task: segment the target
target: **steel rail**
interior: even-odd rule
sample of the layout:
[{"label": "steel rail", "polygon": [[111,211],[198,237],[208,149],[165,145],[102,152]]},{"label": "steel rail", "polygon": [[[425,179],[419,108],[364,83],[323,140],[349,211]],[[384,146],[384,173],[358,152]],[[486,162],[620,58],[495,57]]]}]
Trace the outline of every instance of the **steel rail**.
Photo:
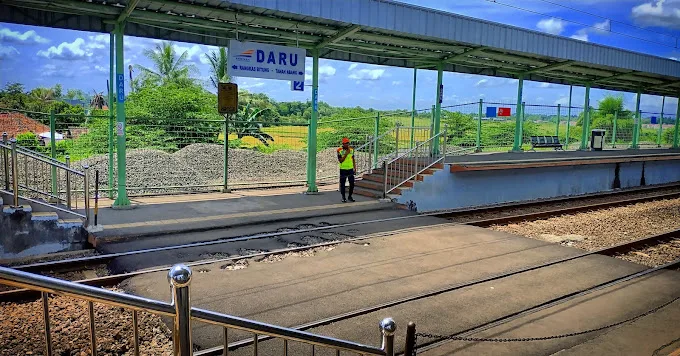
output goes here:
[{"label": "steel rail", "polygon": [[[294,234],[315,232],[347,227],[425,217],[451,217],[449,212],[434,212],[421,214],[369,220],[325,226],[289,231],[256,234],[247,236],[242,236],[199,242],[138,250],[70,259],[54,261],[41,262],[25,265],[13,266],[13,268],[26,271],[39,271],[46,268],[71,268],[80,267],[94,262],[101,263],[120,257],[186,248],[200,247],[235,242],[276,237]],[[598,207],[597,203],[585,206],[568,208],[515,216],[467,222],[462,224],[478,226],[486,226],[496,224],[502,219],[506,221],[515,221],[519,219],[528,219],[532,216],[544,217],[548,214],[559,214]],[[641,197],[604,203],[600,205],[612,206],[662,198],[680,196],[680,192],[674,192],[645,197]],[[578,199],[587,199],[582,196]],[[511,205],[504,208],[512,208]],[[494,210],[499,208],[493,206]]]},{"label": "steel rail", "polygon": [[[579,297],[635,279],[661,270],[668,269],[680,268],[680,258],[666,264],[630,274],[577,291],[564,295],[522,310],[490,321],[451,335],[459,337],[469,337],[476,334],[538,312],[564,303]],[[435,340],[427,343],[417,349],[420,351],[426,351],[450,342],[452,340]]]},{"label": "steel rail", "polygon": [[[316,321],[292,327],[295,329],[305,330],[322,326],[391,307],[453,291],[504,278],[566,262],[597,254],[608,255],[614,254],[626,245],[635,246],[630,242],[626,242],[621,244],[556,260],[541,264],[509,271],[470,281],[457,284],[432,291],[420,293],[410,296],[359,309]],[[214,348],[209,349],[196,353],[196,356],[215,355],[222,355],[223,347],[219,346]],[[254,338],[249,338],[229,344],[229,349],[247,346],[253,343]],[[657,239],[662,235],[656,235],[651,237],[638,240],[639,241],[653,239]],[[666,234],[674,233],[680,237],[680,228]],[[263,341],[269,338],[265,336],[257,339]],[[630,277],[631,275],[620,277],[623,278]],[[680,263],[679,259],[676,263]]]}]

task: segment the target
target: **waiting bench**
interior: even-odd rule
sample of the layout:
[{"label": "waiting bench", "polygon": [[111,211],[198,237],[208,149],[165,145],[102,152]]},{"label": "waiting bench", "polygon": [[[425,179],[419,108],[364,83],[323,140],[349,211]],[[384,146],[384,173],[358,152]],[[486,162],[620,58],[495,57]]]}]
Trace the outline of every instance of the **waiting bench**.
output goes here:
[{"label": "waiting bench", "polygon": [[532,148],[530,149],[535,151],[535,148],[553,148],[556,150],[562,150],[562,145],[559,140],[559,136],[530,136]]}]

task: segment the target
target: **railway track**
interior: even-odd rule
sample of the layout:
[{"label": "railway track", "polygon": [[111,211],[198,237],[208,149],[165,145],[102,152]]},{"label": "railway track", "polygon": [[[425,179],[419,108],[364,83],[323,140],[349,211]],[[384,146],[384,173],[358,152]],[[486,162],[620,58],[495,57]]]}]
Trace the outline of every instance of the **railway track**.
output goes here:
[{"label": "railway track", "polygon": [[[81,270],[89,267],[106,265],[117,258],[166,251],[225,244],[253,240],[279,238],[287,235],[311,233],[368,224],[382,223],[406,219],[416,219],[422,217],[439,217],[455,221],[457,217],[474,214],[493,214],[505,211],[539,207],[544,204],[549,204],[573,202],[647,192],[653,193],[660,190],[680,188],[680,185],[651,188],[647,187],[630,191],[602,193],[592,196],[581,196],[573,198],[561,198],[548,201],[530,202],[457,211],[438,212],[363,221],[278,232],[266,233],[184,244],[98,255],[53,261],[40,262],[16,266],[12,268],[34,273],[62,273]],[[579,212],[606,208],[656,200],[680,197],[680,191],[671,191],[593,203],[545,210],[533,211],[522,214],[508,214],[496,217],[465,221],[459,223],[481,227],[485,227],[523,221],[540,219]],[[405,232],[400,230],[389,233],[382,233],[330,241],[303,246],[279,249],[264,252],[188,263],[192,266],[218,262],[225,262],[292,252],[323,247],[341,243],[354,242],[378,236],[386,236]],[[164,266],[144,270],[79,280],[75,282],[102,287],[113,286],[128,278],[141,274],[167,270],[171,266]],[[645,245],[667,241],[680,236],[676,230],[663,234],[629,242],[616,246],[618,254],[627,249],[631,250]],[[16,301],[34,297],[34,293],[25,290],[11,290],[0,293],[0,301]],[[590,252],[593,253],[606,254],[607,249]]]}]

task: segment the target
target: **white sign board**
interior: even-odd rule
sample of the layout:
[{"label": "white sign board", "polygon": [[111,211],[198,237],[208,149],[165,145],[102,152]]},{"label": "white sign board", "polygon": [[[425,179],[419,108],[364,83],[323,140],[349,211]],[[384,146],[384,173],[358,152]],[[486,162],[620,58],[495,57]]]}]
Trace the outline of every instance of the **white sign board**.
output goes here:
[{"label": "white sign board", "polygon": [[124,131],[124,123],[122,122],[117,122],[116,127],[116,134],[119,136],[123,136],[125,132]]},{"label": "white sign board", "polygon": [[291,81],[297,81],[304,82],[305,78],[305,64],[306,50],[301,48],[264,44],[252,42],[242,42],[235,40],[230,40],[228,55],[228,61],[229,65],[227,74],[230,76],[241,77],[251,77]]}]

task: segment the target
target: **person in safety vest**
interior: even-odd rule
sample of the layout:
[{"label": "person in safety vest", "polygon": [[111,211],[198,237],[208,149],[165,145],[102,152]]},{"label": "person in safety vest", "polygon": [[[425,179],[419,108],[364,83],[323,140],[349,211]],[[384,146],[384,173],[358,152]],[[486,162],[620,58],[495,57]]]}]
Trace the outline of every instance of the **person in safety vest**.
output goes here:
[{"label": "person in safety vest", "polygon": [[342,139],[342,147],[337,149],[337,155],[339,163],[340,175],[340,190],[342,197],[342,202],[347,202],[345,192],[346,190],[345,185],[348,178],[349,180],[349,193],[348,197],[349,201],[353,202],[355,201],[352,196],[353,194],[355,178],[354,177],[356,170],[356,163],[354,159],[354,149],[350,145],[350,140],[346,137]]}]

